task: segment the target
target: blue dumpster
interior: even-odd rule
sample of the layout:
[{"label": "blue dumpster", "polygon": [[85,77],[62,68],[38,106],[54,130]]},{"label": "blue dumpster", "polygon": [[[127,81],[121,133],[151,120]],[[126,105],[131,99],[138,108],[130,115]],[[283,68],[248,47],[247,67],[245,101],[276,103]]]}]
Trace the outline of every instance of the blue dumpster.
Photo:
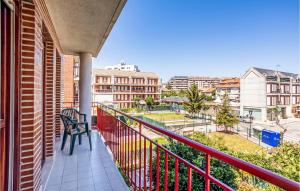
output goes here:
[{"label": "blue dumpster", "polygon": [[280,134],[281,133],[270,130],[262,130],[262,142],[271,146],[276,147],[279,145],[280,141]]}]

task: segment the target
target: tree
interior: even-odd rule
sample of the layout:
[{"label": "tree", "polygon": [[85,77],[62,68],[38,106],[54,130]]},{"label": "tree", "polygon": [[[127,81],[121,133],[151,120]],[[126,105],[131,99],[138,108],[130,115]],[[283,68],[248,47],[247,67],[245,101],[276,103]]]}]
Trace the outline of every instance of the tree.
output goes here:
[{"label": "tree", "polygon": [[185,90],[181,90],[176,94],[180,97],[186,97],[187,93]]},{"label": "tree", "polygon": [[154,101],[153,97],[149,96],[147,96],[145,100],[148,110],[150,110],[153,105],[154,105]]},{"label": "tree", "polygon": [[216,124],[218,125],[222,125],[225,127],[225,131],[228,132],[228,127],[233,127],[234,125],[239,123],[239,121],[235,113],[230,106],[228,95],[229,94],[225,93],[222,100],[222,104],[223,105],[219,106],[216,116]]},{"label": "tree", "polygon": [[166,84],[166,89],[171,90],[172,88],[171,84],[169,83]]},{"label": "tree", "polygon": [[[191,139],[230,155],[266,169],[298,182],[300,182],[300,145],[296,143],[292,143],[288,142],[283,144],[276,148],[273,148],[273,152],[270,154],[261,150],[254,153],[236,151],[225,145],[223,137],[213,138],[214,137],[209,137],[202,133],[195,133],[189,137]],[[211,175],[228,185],[234,189],[242,191],[258,190],[273,191],[280,191],[280,189],[250,174],[212,157],[211,162]],[[205,159],[203,153],[191,148],[186,145],[174,140],[169,139],[167,144],[163,146],[173,153],[188,161],[194,165],[204,170],[205,164]],[[164,164],[165,154],[162,150],[160,153],[160,174],[157,176],[156,167],[156,156],[153,150],[154,155],[152,159],[153,163],[152,167],[153,177],[159,176],[161,177],[160,182],[164,182],[164,172],[165,167]],[[174,157],[169,157],[168,165],[169,174],[168,181],[169,179],[168,186],[169,190],[174,190],[174,182],[175,178],[174,163],[175,165]],[[179,190],[186,190],[187,184],[187,168],[181,164],[179,166]],[[204,179],[196,173],[193,173],[192,178],[192,190],[204,190]],[[211,183],[211,190],[222,190],[222,189]],[[161,190],[163,190],[163,184],[161,184]],[[155,189],[155,181],[153,181],[154,187]]]},{"label": "tree", "polygon": [[281,134],[280,138],[280,142],[281,144],[283,143],[283,139],[284,135],[287,130],[285,127],[280,124],[280,115],[282,112],[280,107],[276,106],[277,107],[273,108],[270,109],[271,113],[275,115],[276,125],[278,127],[282,129],[283,130],[279,133]]},{"label": "tree", "polygon": [[192,117],[195,117],[195,114],[199,113],[204,106],[205,96],[201,96],[199,93],[197,85],[193,84],[188,90],[187,93],[187,97],[189,101],[185,103],[184,104],[185,109],[190,113]]},{"label": "tree", "polygon": [[[164,145],[168,150],[182,158],[188,161],[194,165],[205,171],[205,162],[206,164],[205,154],[177,141],[169,139],[167,145]],[[235,179],[236,177],[235,169],[231,166],[219,160],[212,158],[211,161],[211,175],[233,188],[235,189],[236,187]],[[153,163],[152,168],[153,177],[161,177],[159,182],[164,183],[165,162],[164,164],[165,152],[161,151],[160,154],[160,173],[158,176],[156,169],[156,155],[154,154],[152,159]],[[175,182],[175,161],[174,157],[169,157],[168,164],[168,190],[174,190]],[[187,167],[183,163],[179,163],[179,183],[178,185],[180,190],[182,191],[187,189]],[[197,173],[193,172],[192,179],[192,191],[200,191],[205,190],[204,177]],[[209,145],[213,145],[214,141],[210,140],[202,133],[201,138]],[[224,189],[222,189],[216,185],[211,183],[211,189],[216,191],[220,191]],[[160,190],[164,190],[164,184],[161,185]],[[153,186],[155,189],[156,181],[153,181]]]},{"label": "tree", "polygon": [[138,108],[139,107],[141,98],[139,97],[135,97],[133,98],[134,104],[133,103],[134,107]]}]

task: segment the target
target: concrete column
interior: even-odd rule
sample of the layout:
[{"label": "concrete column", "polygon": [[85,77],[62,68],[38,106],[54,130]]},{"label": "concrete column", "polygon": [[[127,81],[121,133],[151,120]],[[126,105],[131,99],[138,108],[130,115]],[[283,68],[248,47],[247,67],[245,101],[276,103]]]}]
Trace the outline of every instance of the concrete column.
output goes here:
[{"label": "concrete column", "polygon": [[87,120],[90,129],[91,127],[91,107],[92,95],[91,86],[92,66],[92,55],[89,53],[82,53],[80,54],[80,58],[79,87],[79,106],[80,112],[86,114]]}]

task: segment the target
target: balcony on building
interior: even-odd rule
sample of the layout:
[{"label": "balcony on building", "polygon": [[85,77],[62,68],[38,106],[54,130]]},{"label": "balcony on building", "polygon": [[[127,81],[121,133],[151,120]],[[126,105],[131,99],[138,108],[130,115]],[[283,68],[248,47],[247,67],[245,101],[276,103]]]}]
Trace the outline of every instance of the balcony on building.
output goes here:
[{"label": "balcony on building", "polygon": [[[9,79],[15,84],[4,90],[6,95],[1,97],[1,102],[7,105],[3,121],[1,112],[0,167],[0,190],[32,191],[97,190],[103,191],[142,190],[167,190],[169,183],[173,185],[175,191],[182,189],[190,191],[199,185],[192,184],[196,177],[200,177],[204,180],[202,187],[207,191],[217,187],[224,190],[235,190],[213,176],[211,172],[211,161],[218,160],[241,170],[265,182],[287,190],[297,190],[300,184],[262,168],[241,160],[157,126],[147,123],[101,103],[92,103],[92,57],[97,57],[110,32],[127,0],[75,0],[71,1],[63,0],[1,0],[1,46],[5,48],[1,53],[12,59],[3,59],[17,69],[8,73],[16,75]],[[85,114],[92,133],[92,150],[90,150],[88,136],[83,136],[81,145],[76,142],[73,154],[69,155],[69,140],[61,151],[61,138],[63,127],[60,118],[60,114],[63,108],[74,108]],[[131,79],[117,76],[113,78],[109,77],[96,78],[94,89],[96,93],[109,93],[113,91],[128,91],[128,88],[120,88],[131,83],[137,96],[148,87],[148,92],[156,92],[158,89],[150,89],[159,84],[158,79],[136,77]],[[70,74],[76,74],[78,78],[79,97],[78,102],[62,102],[63,97],[67,92],[73,92],[72,88],[63,90],[63,70],[64,55],[75,55],[79,57],[78,64]],[[194,164],[169,150],[152,139],[151,134],[158,134],[167,138],[181,143],[192,148],[197,152],[203,153],[204,160],[199,164]],[[117,97],[117,102],[125,101],[132,102],[129,96]],[[184,188],[179,184],[180,180],[179,175],[184,172]],[[111,82],[118,84],[116,90],[110,86]],[[153,93],[155,100],[159,99],[158,93]],[[8,43],[12,36],[16,33],[14,40]],[[15,22],[6,25],[12,18]],[[15,43],[15,49],[11,48],[10,44]],[[2,125],[8,121],[10,126]],[[9,31],[10,25],[15,30]],[[172,161],[175,166],[168,166]],[[174,171],[172,177],[168,172]],[[106,86],[96,86],[102,83]],[[9,49],[13,52],[3,51]],[[2,98],[9,102],[3,102]]]}]

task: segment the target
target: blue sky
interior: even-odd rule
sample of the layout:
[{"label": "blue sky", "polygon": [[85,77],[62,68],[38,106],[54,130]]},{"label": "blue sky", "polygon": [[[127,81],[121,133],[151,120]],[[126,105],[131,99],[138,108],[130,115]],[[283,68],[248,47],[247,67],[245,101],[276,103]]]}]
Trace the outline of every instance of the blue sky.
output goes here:
[{"label": "blue sky", "polygon": [[129,64],[136,64],[143,71],[150,71],[158,73],[164,81],[175,75],[234,76],[240,76],[249,68],[253,66],[272,69],[276,69],[276,65],[280,65],[279,69],[283,71],[300,73],[299,56],[299,0],[174,0],[128,0],[114,27],[97,58],[93,60],[93,67],[101,68],[105,66],[117,64],[122,60]]}]

